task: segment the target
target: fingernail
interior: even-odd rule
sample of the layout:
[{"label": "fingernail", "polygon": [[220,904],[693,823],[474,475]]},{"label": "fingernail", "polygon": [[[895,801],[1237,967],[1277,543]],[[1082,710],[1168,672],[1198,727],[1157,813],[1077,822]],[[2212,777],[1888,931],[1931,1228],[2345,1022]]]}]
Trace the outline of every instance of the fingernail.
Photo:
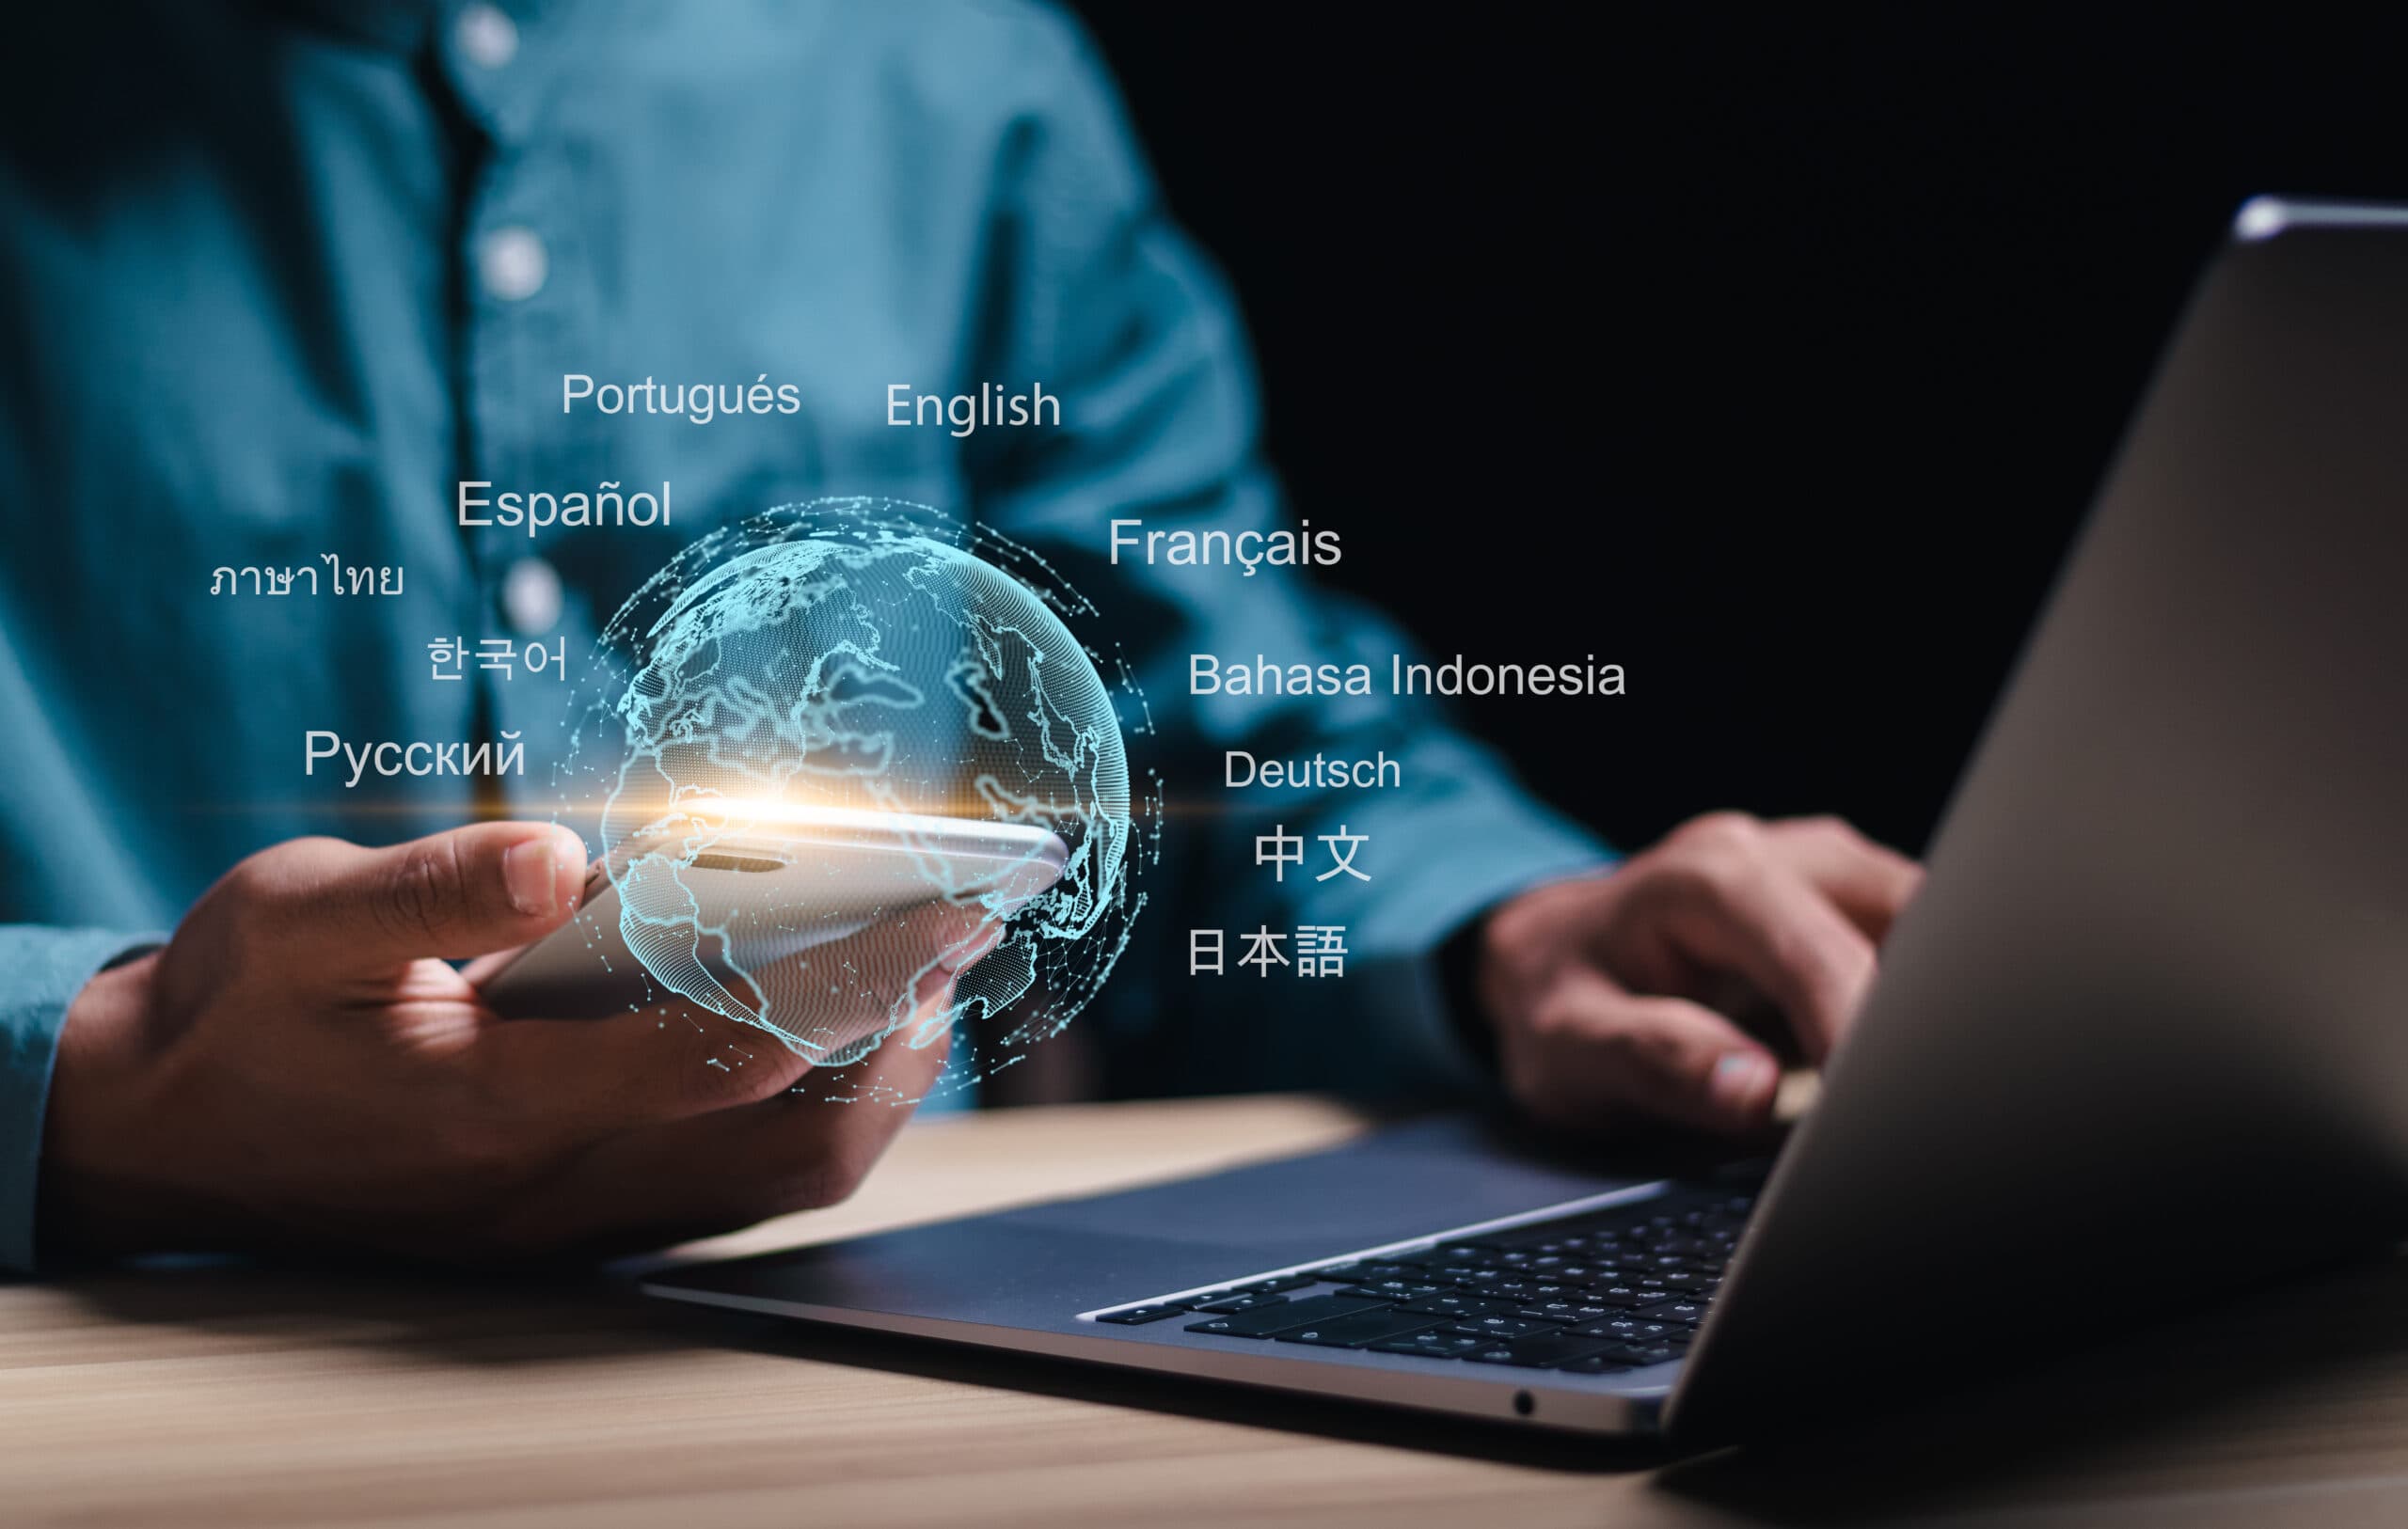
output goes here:
[{"label": "fingernail", "polygon": [[513,907],[523,916],[548,916],[557,912],[557,846],[555,837],[549,832],[510,847],[504,854],[502,864],[506,890]]},{"label": "fingernail", "polygon": [[1769,1059],[1758,1053],[1732,1052],[1717,1060],[1709,1088],[1716,1106],[1735,1116],[1753,1115],[1763,1112],[1778,1081],[1777,1069]]}]

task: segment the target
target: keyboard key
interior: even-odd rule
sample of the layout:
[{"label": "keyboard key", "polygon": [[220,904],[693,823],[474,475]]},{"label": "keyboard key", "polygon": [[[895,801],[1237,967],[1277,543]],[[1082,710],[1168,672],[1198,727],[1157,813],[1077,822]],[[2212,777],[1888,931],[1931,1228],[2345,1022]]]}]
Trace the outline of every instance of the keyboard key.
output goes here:
[{"label": "keyboard key", "polygon": [[1285,1303],[1286,1297],[1275,1295],[1236,1295],[1207,1302],[1190,1305],[1190,1309],[1201,1314],[1234,1314],[1270,1305]]},{"label": "keyboard key", "polygon": [[1185,1331],[1252,1339],[1266,1338],[1280,1330],[1333,1321],[1349,1315],[1381,1309],[1386,1303],[1326,1296],[1318,1296],[1280,1302],[1189,1325]]},{"label": "keyboard key", "polygon": [[1461,1318],[1510,1315],[1513,1310],[1511,1305],[1460,1293],[1444,1293],[1423,1297],[1404,1303],[1402,1309],[1418,1314],[1451,1316]]},{"label": "keyboard key", "polygon": [[1281,1331],[1271,1334],[1275,1341],[1338,1348],[1358,1348],[1442,1326],[1444,1319],[1392,1308],[1360,1311],[1300,1328]]},{"label": "keyboard key", "polygon": [[1504,1345],[1484,1345],[1463,1356],[1476,1363],[1507,1364],[1523,1367],[1544,1368],[1606,1352],[1608,1346],[1557,1332],[1524,1337]]},{"label": "keyboard key", "polygon": [[1389,1280],[1414,1281],[1424,1277],[1425,1270],[1419,1266],[1379,1259],[1363,1262],[1363,1272],[1348,1283],[1367,1283]]},{"label": "keyboard key", "polygon": [[1357,1260],[1324,1266],[1310,1271],[1318,1282],[1346,1285],[1395,1278],[1410,1279],[1421,1271],[1415,1267],[1372,1260]]},{"label": "keyboard key", "polygon": [[1522,1303],[1531,1303],[1557,1299],[1568,1293],[1569,1287],[1555,1283],[1516,1280],[1488,1283],[1476,1286],[1476,1292],[1487,1299]]},{"label": "keyboard key", "polygon": [[[1627,1346],[1636,1353],[1674,1352],[1703,1319],[1721,1284],[1721,1272],[1753,1207],[1753,1197],[1730,1188],[1753,1183],[1725,1174],[1715,1187],[1680,1188],[1640,1201],[1338,1262],[1306,1271],[1239,1283],[1178,1302],[1160,1302],[1099,1318],[1130,1326],[1165,1319],[1189,1308],[1209,1320],[1191,1323],[1188,1330],[1247,1339],[1323,1328],[1366,1311],[1391,1310],[1393,1322],[1416,1318],[1454,1328],[1452,1334],[1410,1331],[1374,1341],[1456,1351],[1468,1342],[1497,1349],[1544,1333]],[[1612,1362],[1590,1356],[1585,1373],[1606,1373]],[[1319,1285],[1321,1294],[1277,1300]]]},{"label": "keyboard key", "polygon": [[1233,1286],[1229,1293],[1243,1295],[1259,1295],[1278,1294],[1307,1287],[1319,1282],[1313,1274],[1300,1273],[1272,1277]]},{"label": "keyboard key", "polygon": [[1441,1285],[1402,1280],[1385,1280],[1377,1282],[1348,1286],[1337,1291],[1339,1296],[1391,1301],[1405,1301],[1431,1295],[1449,1293],[1452,1287]]},{"label": "keyboard key", "polygon": [[1465,1352],[1487,1346],[1492,1340],[1435,1331],[1431,1331],[1369,1345],[1371,1351],[1407,1354],[1432,1358],[1451,1359],[1462,1357]]},{"label": "keyboard key", "polygon": [[1462,1251],[1432,1250],[1403,1256],[1399,1266],[1411,1271],[1402,1278],[1419,1279],[1441,1284],[1457,1284],[1486,1271],[1491,1267],[1478,1256]]},{"label": "keyboard key", "polygon": [[1669,1342],[1676,1335],[1686,1335],[1687,1331],[1671,1324],[1655,1321],[1637,1316],[1623,1316],[1577,1325],[1573,1331],[1578,1335],[1642,1345],[1652,1345]]},{"label": "keyboard key", "polygon": [[1493,1338],[1509,1339],[1555,1330],[1555,1324],[1513,1316],[1488,1316],[1456,1322],[1446,1329],[1450,1332]]},{"label": "keyboard key", "polygon": [[1567,1324],[1593,1321],[1619,1314],[1615,1309],[1583,1301],[1560,1300],[1515,1308],[1511,1315],[1529,1319]]}]

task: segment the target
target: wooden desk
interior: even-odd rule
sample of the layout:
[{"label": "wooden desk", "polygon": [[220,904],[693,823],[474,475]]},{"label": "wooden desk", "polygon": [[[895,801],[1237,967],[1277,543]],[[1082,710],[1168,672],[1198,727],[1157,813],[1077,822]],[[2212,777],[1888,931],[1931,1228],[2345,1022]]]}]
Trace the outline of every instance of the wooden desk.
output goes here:
[{"label": "wooden desk", "polygon": [[[1968,1514],[1984,1523],[2400,1525],[2408,1512],[2408,1284],[2373,1270],[2261,1313],[2261,1341],[2198,1381],[2169,1379],[2169,1363],[2199,1348],[2192,1333],[2106,1368],[2124,1387],[2046,1379],[1974,1405],[1924,1409],[1913,1425],[1860,1429],[1780,1457],[1735,1453],[1671,1466],[1651,1452],[1304,1403],[651,1304],[609,1288],[342,1272],[209,1269],[0,1289],[0,1523],[119,1524],[859,1525],[940,1521],[1112,1526],[1134,1521],[1702,1525],[1920,1521]],[[1330,1143],[1359,1127],[1342,1110],[1308,1099],[1263,1099],[1027,1111],[916,1125],[854,1204],[727,1239],[729,1248],[787,1243],[1158,1177]],[[2323,1336],[2312,1364],[2296,1361],[2302,1324]]]}]

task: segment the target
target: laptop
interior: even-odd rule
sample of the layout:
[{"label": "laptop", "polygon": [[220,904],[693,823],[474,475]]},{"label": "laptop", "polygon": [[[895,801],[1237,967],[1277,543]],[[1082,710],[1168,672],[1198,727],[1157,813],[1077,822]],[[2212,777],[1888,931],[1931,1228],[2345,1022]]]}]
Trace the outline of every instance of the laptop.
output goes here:
[{"label": "laptop", "polygon": [[[1731,1439],[1964,1382],[2397,1237],[2408,1218],[2408,209],[2252,200],[2200,283],[1940,829],[1922,892],[1889,937],[1877,983],[1774,1162],[1666,1174],[1537,1158],[1468,1119],[1438,1118],[1374,1134],[1339,1149],[1135,1190],[653,1275],[642,1288],[674,1300],[1556,1429]],[[1932,484],[1923,577],[1981,554],[1953,535],[1947,484]]]}]

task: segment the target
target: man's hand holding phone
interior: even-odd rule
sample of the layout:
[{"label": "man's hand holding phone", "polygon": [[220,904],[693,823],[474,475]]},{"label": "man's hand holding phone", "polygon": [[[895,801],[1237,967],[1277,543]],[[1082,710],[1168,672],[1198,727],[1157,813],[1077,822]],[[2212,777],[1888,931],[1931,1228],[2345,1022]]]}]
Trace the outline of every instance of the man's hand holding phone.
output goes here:
[{"label": "man's hand holding phone", "polygon": [[[327,839],[289,841],[242,861],[196,904],[165,948],[99,975],[74,1001],[62,1032],[47,1117],[40,1193],[45,1237],[102,1252],[291,1244],[367,1246],[445,1259],[506,1257],[593,1247],[644,1245],[838,1201],[855,1188],[910,1113],[905,1107],[826,1103],[826,1094],[918,1098],[935,1080],[945,1048],[889,1045],[804,1094],[788,1094],[809,1064],[758,1032],[681,1003],[594,1019],[499,1018],[452,962],[526,944],[565,922],[584,883],[585,851],[574,833],[549,826],[489,823],[378,850]],[[928,1015],[949,1003],[952,971],[939,967],[913,998]],[[968,931],[930,926],[932,956]]]}]

